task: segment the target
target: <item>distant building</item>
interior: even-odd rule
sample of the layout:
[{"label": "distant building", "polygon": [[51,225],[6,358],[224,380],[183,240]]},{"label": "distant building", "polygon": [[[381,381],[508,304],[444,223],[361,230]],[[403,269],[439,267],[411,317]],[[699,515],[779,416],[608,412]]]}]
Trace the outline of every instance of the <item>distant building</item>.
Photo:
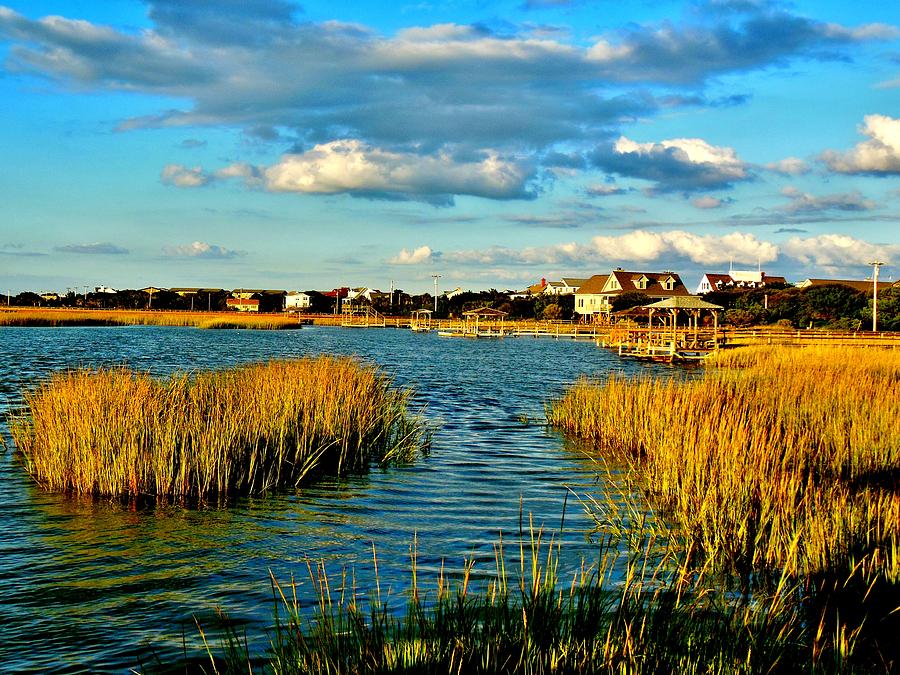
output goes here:
[{"label": "distant building", "polygon": [[[858,291],[868,293],[873,291],[873,280],[854,280],[832,279],[817,279],[809,278],[798,284],[798,288],[806,288],[830,285],[839,285],[851,288]],[[877,284],[879,292],[885,290],[893,285],[891,281],[884,281]]]},{"label": "distant building", "polygon": [[460,295],[465,292],[459,286],[454,289],[449,291],[445,291],[442,295],[448,299],[452,299]]},{"label": "distant building", "polygon": [[94,287],[94,293],[101,294],[115,294],[119,292],[117,290],[107,286]]},{"label": "distant building", "polygon": [[289,291],[285,298],[285,309],[290,310],[310,309],[313,297],[311,293],[296,291]]},{"label": "distant building", "polygon": [[761,288],[775,284],[786,284],[786,278],[779,276],[771,276],[759,270],[753,271],[743,271],[733,270],[728,273],[706,273],[701,279],[696,291],[697,294],[703,294],[715,291],[720,291],[734,289],[752,289]]},{"label": "distant building", "polygon": [[57,292],[45,291],[39,294],[42,299],[46,301],[56,301],[60,300],[60,296]]},{"label": "distant building", "polygon": [[226,298],[226,305],[229,310],[235,310],[241,312],[259,312],[260,300],[256,298],[249,298],[238,297],[234,298]]}]

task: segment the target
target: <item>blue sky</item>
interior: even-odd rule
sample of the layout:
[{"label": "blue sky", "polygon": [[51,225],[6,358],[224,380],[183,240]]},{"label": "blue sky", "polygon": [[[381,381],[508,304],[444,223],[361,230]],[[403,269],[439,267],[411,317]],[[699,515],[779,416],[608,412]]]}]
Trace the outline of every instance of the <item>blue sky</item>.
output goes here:
[{"label": "blue sky", "polygon": [[882,278],[898,278],[900,262],[900,9],[892,2],[772,2],[741,0],[598,2],[555,0],[414,2],[385,11],[384,4],[246,0],[30,1],[0,5],[0,202],[0,286],[5,290],[63,290],[74,285],[329,288],[346,285],[428,291],[437,273],[443,288],[517,288],[544,277],[587,276],[614,268],[679,271],[691,287],[704,272],[757,266],[797,281],[810,276],[864,278],[873,259],[883,259]]}]

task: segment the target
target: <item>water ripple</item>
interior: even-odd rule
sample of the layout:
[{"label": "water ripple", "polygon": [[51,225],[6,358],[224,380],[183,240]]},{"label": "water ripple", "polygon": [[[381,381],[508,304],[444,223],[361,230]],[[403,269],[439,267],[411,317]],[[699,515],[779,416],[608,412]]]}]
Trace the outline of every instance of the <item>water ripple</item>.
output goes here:
[{"label": "water ripple", "polygon": [[596,467],[557,434],[520,419],[542,420],[544,403],[581,375],[602,376],[614,371],[635,374],[658,371],[659,367],[626,363],[589,343],[547,340],[459,341],[395,330],[207,331],[185,328],[127,327],[123,328],[0,329],[0,414],[20,407],[22,393],[51,372],[79,366],[96,367],[123,364],[155,374],[320,353],[350,354],[380,365],[400,385],[412,387],[435,433],[430,454],[410,466],[373,470],[366,475],[327,479],[303,489],[242,501],[226,509],[165,507],[133,510],[116,504],[70,499],[37,490],[10,451],[0,456],[0,624],[0,668],[21,672],[126,672],[147,659],[148,645],[164,661],[181,657],[183,638],[190,648],[200,647],[192,616],[212,623],[218,605],[246,624],[255,651],[264,652],[273,599],[269,571],[285,582],[296,575],[303,605],[313,603],[306,562],[324,560],[333,574],[352,566],[358,590],[365,595],[374,586],[372,548],[377,549],[381,587],[401,594],[410,580],[410,549],[415,537],[420,582],[426,585],[442,570],[453,579],[466,557],[475,561],[474,579],[483,579],[495,570],[495,547],[502,532],[507,553],[518,555],[513,540],[521,527],[520,510],[557,535],[563,549],[562,573],[571,572],[597,554],[585,537],[591,522],[570,498],[564,532],[558,532],[567,491],[588,492],[596,481]]}]

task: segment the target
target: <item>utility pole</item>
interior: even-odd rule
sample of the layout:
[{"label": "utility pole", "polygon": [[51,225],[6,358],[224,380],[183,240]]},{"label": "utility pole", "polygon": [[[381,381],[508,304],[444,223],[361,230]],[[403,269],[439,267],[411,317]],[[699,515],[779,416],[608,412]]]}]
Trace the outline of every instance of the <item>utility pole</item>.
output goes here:
[{"label": "utility pole", "polygon": [[392,278],[390,285],[390,304],[391,310],[393,309],[394,289],[394,281]]},{"label": "utility pole", "polygon": [[873,266],[873,318],[872,331],[877,333],[877,316],[878,282],[879,268],[885,263],[875,260],[868,265]]},{"label": "utility pole", "polygon": [[438,279],[442,276],[439,274],[432,274],[434,281],[434,312],[437,313],[438,299]]}]

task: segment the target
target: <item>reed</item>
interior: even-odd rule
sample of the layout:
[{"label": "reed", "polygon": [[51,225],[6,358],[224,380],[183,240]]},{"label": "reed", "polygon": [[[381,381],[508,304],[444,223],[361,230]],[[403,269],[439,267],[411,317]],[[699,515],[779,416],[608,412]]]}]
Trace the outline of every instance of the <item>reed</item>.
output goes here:
[{"label": "reed", "polygon": [[22,310],[0,311],[0,326],[19,327],[65,327],[88,326],[128,326],[139,325],[195,327],[215,329],[248,329],[273,330],[301,328],[301,324],[294,318],[276,315],[230,314],[180,311],[94,310],[36,309],[38,310]]},{"label": "reed", "polygon": [[[786,581],[750,601],[713,588],[704,574],[687,574],[677,558],[649,533],[629,532],[641,545],[626,554],[617,536],[605,537],[599,545],[597,563],[580,567],[567,579],[560,578],[560,547],[532,525],[518,542],[518,560],[504,552],[502,539],[495,547],[495,567],[478,576],[470,560],[449,581],[443,568],[431,585],[419,583],[415,547],[411,548],[410,589],[401,597],[382,594],[378,574],[379,563],[373,547],[375,592],[364,594],[357,589],[353,570],[328,570],[324,563],[307,563],[307,582],[291,579],[286,585],[272,578],[276,614],[267,658],[251,658],[246,639],[225,628],[220,657],[214,658],[205,633],[203,637],[215,672],[328,673],[772,673],[868,673],[887,670],[879,652],[854,653],[852,638],[844,651],[822,651],[816,625],[807,622],[798,594]],[[302,585],[312,589],[313,602],[300,601]]]},{"label": "reed", "polygon": [[702,376],[692,380],[611,378],[604,382],[581,381],[546,409],[549,423],[594,443],[600,453],[626,461],[649,501],[669,523],[692,565],[716,569],[749,596],[785,577],[804,585],[804,602],[824,633],[840,644],[848,635],[880,649],[900,631],[900,402],[895,393],[900,378],[900,353],[890,350],[824,347],[801,349],[767,347],[725,352],[710,360]]},{"label": "reed", "polygon": [[82,495],[185,500],[225,499],[232,495],[260,493],[281,486],[296,485],[314,472],[329,471],[340,473],[362,471],[373,462],[408,461],[425,442],[423,424],[409,412],[409,391],[393,388],[388,378],[377,369],[348,359],[323,356],[253,365],[196,374],[177,373],[161,380],[123,368],[95,370],[81,369],[55,374],[25,396],[25,412],[11,420],[10,430],[28,471],[45,489]]}]

